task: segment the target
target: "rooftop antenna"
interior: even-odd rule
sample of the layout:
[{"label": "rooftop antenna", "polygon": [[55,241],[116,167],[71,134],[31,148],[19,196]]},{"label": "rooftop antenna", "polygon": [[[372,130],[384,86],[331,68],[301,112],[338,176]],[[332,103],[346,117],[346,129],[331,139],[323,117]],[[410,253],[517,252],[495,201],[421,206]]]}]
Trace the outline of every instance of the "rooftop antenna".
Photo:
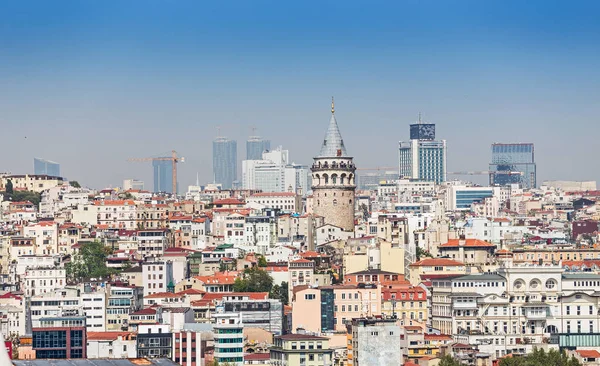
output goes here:
[{"label": "rooftop antenna", "polygon": [[422,116],[421,112],[419,112],[418,119],[418,123],[421,124],[422,122]]},{"label": "rooftop antenna", "polygon": [[252,130],[251,136],[257,136],[256,131],[257,131],[257,127],[255,126],[251,126],[251,132]]},{"label": "rooftop antenna", "polygon": [[197,172],[196,186],[198,187],[199,185],[199,173]]},{"label": "rooftop antenna", "polygon": [[221,137],[221,126],[216,126],[217,132],[217,138]]},{"label": "rooftop antenna", "polygon": [[334,98],[332,95],[331,109],[331,113],[333,114],[335,113],[334,102]]}]

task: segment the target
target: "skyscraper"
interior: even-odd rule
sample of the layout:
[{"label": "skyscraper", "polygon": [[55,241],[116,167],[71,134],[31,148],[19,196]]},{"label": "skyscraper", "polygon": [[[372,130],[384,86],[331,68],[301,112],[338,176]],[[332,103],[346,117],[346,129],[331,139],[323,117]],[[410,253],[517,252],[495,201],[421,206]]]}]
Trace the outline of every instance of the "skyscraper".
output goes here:
[{"label": "skyscraper", "polygon": [[432,181],[438,184],[446,180],[446,140],[435,141],[435,124],[421,123],[419,116],[419,122],[415,124],[410,124],[410,141],[399,141],[399,174],[401,178],[408,178],[426,181]]},{"label": "skyscraper", "polygon": [[233,188],[233,184],[237,179],[237,142],[223,137],[218,137],[213,142],[213,170],[214,182],[222,184],[222,189],[229,189]]},{"label": "skyscraper", "polygon": [[355,174],[356,169],[352,157],[348,155],[334,114],[334,106],[332,101],[331,116],[328,129],[319,154],[314,160],[312,167],[313,210],[315,215],[324,217],[325,223],[337,226],[346,231],[354,231],[354,224]]},{"label": "skyscraper", "polygon": [[170,160],[153,160],[152,163],[153,164],[154,192],[159,192],[172,193],[172,179],[173,175],[172,174],[173,162]]},{"label": "skyscraper", "polygon": [[60,164],[55,162],[44,159],[38,158],[34,158],[34,175],[42,175],[55,176],[60,177]]},{"label": "skyscraper", "polygon": [[497,185],[520,184],[522,188],[532,188],[536,187],[536,165],[534,157],[534,147],[533,143],[495,143],[491,145],[492,155],[492,160],[489,166],[490,176],[490,185]]},{"label": "skyscraper", "polygon": [[270,140],[265,140],[258,136],[250,136],[246,143],[246,160],[261,160],[263,152],[270,150]]}]

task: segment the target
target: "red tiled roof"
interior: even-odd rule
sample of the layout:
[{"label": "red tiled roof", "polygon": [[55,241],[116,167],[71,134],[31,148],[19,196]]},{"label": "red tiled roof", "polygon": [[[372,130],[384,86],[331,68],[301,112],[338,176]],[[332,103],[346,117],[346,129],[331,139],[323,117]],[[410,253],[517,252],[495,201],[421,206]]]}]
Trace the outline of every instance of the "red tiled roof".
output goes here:
[{"label": "red tiled roof", "polygon": [[199,295],[204,294],[207,292],[200,290],[191,288],[175,293],[178,295]]},{"label": "red tiled roof", "polygon": [[150,308],[145,308],[130,314],[131,315],[154,315],[157,313],[156,309]]},{"label": "red tiled roof", "polygon": [[411,264],[410,263],[410,267],[417,266],[463,266],[465,265],[461,262],[445,258],[427,258]]},{"label": "red tiled roof", "polygon": [[96,332],[92,332],[88,331],[86,336],[88,341],[92,340],[116,340],[120,336],[124,338],[128,336],[133,334],[134,333],[123,331],[114,331]]},{"label": "red tiled roof", "polygon": [[[495,245],[485,241],[477,239],[466,239],[465,238],[463,247],[495,247]],[[453,247],[458,247],[462,245],[458,244],[462,241],[459,239],[450,239],[447,243],[439,245],[440,248]]]},{"label": "red tiled roof", "polygon": [[163,292],[159,293],[156,293],[145,296],[144,299],[161,298],[173,298],[182,297],[182,295],[180,295],[168,292]]},{"label": "red tiled roof", "polygon": [[118,206],[131,205],[135,205],[135,202],[132,200],[105,200],[101,201],[94,201],[94,205],[97,206],[102,206],[100,205],[109,206]]},{"label": "red tiled roof", "polygon": [[237,199],[231,198],[226,198],[228,199],[223,199],[214,201],[213,204],[216,205],[243,205],[246,203]]},{"label": "red tiled roof", "polygon": [[249,354],[245,354],[244,357],[244,361],[265,361],[270,360],[270,353],[251,353]]},{"label": "red tiled roof", "polygon": [[229,297],[233,296],[242,297],[247,297],[252,300],[263,300],[268,299],[269,293],[267,292],[224,292],[222,293],[206,293],[201,300],[194,301],[190,304],[193,306],[204,306],[208,305],[212,302],[219,301],[223,299],[223,297]]},{"label": "red tiled roof", "polygon": [[600,352],[596,350],[576,350],[576,351],[581,357],[586,358],[600,358]]}]

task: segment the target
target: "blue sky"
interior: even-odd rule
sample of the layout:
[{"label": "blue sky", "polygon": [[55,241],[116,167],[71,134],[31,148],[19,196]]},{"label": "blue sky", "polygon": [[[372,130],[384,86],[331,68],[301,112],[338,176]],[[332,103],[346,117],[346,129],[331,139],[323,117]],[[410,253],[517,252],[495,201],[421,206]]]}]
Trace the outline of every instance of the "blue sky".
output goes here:
[{"label": "blue sky", "polygon": [[308,164],[317,152],[328,124],[330,96],[336,97],[336,115],[347,147],[360,167],[397,166],[397,142],[408,138],[408,127],[422,111],[425,120],[437,124],[437,136],[448,141],[448,170],[487,170],[491,142],[535,142],[539,179],[600,179],[600,162],[593,156],[599,131],[600,25],[596,17],[600,3],[591,1],[412,1],[381,2],[333,1],[233,1],[229,2],[167,1],[91,2],[72,1],[0,3],[0,125],[4,138],[0,144],[0,171],[32,172],[34,155],[61,162],[63,175],[92,187],[119,186],[124,178],[140,178],[151,188],[151,164],[127,163],[125,158],[152,156],[175,149],[187,158],[180,168],[180,188],[192,183],[198,171],[203,182],[211,179],[211,143],[219,124],[223,134],[238,141],[238,156],[242,160],[251,125],[258,128],[259,134],[288,149],[294,162]]}]

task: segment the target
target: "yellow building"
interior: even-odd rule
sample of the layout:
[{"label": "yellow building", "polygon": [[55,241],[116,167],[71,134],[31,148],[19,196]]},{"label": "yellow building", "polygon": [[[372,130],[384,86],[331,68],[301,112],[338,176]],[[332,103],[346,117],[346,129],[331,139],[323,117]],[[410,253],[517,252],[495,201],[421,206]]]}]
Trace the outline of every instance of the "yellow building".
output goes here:
[{"label": "yellow building", "polygon": [[[375,239],[368,244],[362,245],[347,245],[344,250],[343,263],[344,274],[350,273],[354,273],[374,268],[384,271],[398,273],[404,275],[404,250],[402,247],[383,240]],[[348,244],[352,243],[352,240],[348,240]]]},{"label": "yellow building", "polygon": [[455,260],[443,258],[427,258],[409,265],[409,279],[410,283],[416,286],[422,281],[422,276],[427,275],[441,275],[462,274],[466,274],[466,268],[464,264]]},{"label": "yellow building", "polygon": [[330,365],[333,361],[333,349],[329,349],[329,338],[305,334],[286,334],[288,335],[276,336],[273,347],[270,348],[271,356],[271,366],[311,366]]}]

